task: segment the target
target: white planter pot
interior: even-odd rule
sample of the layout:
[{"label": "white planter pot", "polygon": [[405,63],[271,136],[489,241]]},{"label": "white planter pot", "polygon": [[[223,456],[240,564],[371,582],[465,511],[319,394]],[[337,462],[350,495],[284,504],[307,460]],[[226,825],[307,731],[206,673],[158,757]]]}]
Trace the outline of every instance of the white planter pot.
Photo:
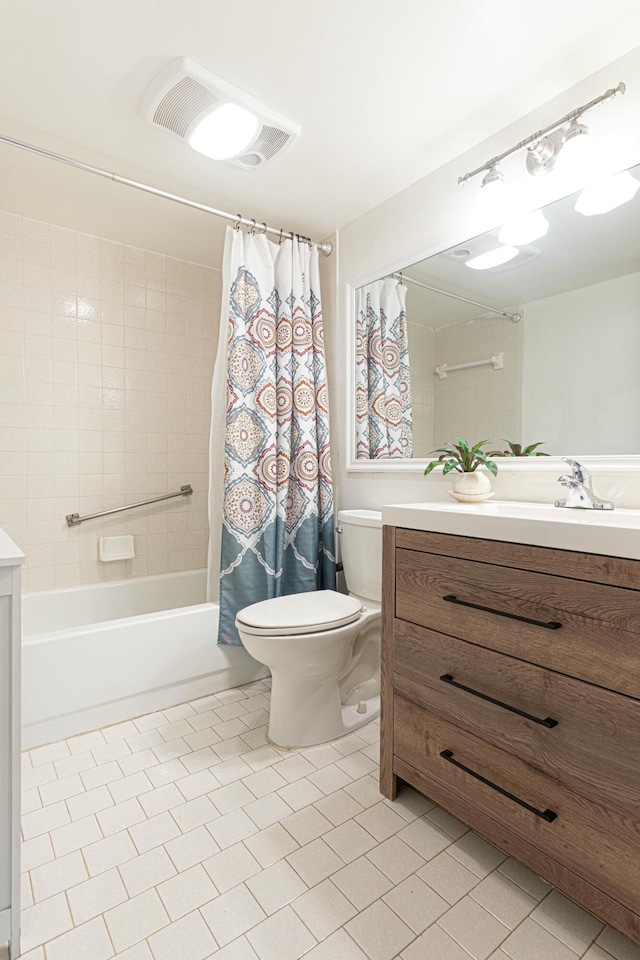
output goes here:
[{"label": "white planter pot", "polygon": [[469,473],[456,473],[454,478],[452,490],[450,492],[451,496],[460,502],[476,503],[485,501],[493,496],[489,475],[483,471],[476,471]]}]

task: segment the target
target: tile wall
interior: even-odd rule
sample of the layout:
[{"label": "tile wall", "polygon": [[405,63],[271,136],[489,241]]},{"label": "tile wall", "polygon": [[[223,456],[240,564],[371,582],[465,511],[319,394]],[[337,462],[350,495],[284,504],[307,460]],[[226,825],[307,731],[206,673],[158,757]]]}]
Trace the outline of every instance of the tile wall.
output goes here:
[{"label": "tile wall", "polygon": [[[23,586],[29,591],[205,567],[208,530],[206,505],[210,386],[219,325],[220,271],[12,214],[0,213],[0,524],[28,555]],[[67,528],[65,515],[74,512],[86,514],[177,490],[185,482],[193,485],[194,496]],[[134,534],[136,559],[101,564],[96,555],[99,536]]]},{"label": "tile wall", "polygon": [[504,353],[504,367],[495,371],[491,365],[451,372],[445,379],[435,378],[435,447],[458,436],[474,441],[486,438],[499,441],[502,437],[521,441],[522,413],[522,356],[523,324],[514,324],[509,319],[493,317],[475,320],[439,328],[436,332],[435,341],[436,364],[457,364],[486,358],[498,353]]}]

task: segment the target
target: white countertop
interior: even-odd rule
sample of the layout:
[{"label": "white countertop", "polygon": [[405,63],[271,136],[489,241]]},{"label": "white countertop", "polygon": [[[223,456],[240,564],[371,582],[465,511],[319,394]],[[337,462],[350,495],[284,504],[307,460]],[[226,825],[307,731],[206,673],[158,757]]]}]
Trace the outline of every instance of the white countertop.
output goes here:
[{"label": "white countertop", "polygon": [[10,566],[23,564],[25,560],[25,555],[0,527],[0,566]]},{"label": "white countertop", "polygon": [[470,504],[435,502],[389,505],[383,507],[383,524],[417,530],[526,544],[640,560],[640,510],[616,509],[609,511],[557,508],[553,505],[510,501],[490,501],[482,504]]}]

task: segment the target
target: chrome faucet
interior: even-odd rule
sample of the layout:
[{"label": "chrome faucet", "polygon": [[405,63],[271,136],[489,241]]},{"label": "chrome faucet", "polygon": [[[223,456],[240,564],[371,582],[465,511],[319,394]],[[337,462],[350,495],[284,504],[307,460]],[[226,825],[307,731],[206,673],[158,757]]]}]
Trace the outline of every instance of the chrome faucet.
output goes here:
[{"label": "chrome faucet", "polygon": [[561,507],[606,510],[614,510],[614,502],[600,499],[594,494],[591,475],[587,468],[577,461],[567,457],[562,457],[564,461],[568,463],[571,469],[571,475],[561,475],[557,481],[567,488],[567,499],[556,500],[555,507]]}]

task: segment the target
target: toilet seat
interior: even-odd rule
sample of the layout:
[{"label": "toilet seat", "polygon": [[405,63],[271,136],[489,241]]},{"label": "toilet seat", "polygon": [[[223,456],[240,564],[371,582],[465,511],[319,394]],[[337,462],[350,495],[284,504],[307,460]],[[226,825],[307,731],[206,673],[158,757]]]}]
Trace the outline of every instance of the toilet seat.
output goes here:
[{"label": "toilet seat", "polygon": [[332,590],[319,591],[278,597],[256,603],[242,609],[237,615],[236,622],[245,631],[255,635],[281,637],[324,632],[348,625],[359,619],[363,610],[362,603],[355,598]]}]

